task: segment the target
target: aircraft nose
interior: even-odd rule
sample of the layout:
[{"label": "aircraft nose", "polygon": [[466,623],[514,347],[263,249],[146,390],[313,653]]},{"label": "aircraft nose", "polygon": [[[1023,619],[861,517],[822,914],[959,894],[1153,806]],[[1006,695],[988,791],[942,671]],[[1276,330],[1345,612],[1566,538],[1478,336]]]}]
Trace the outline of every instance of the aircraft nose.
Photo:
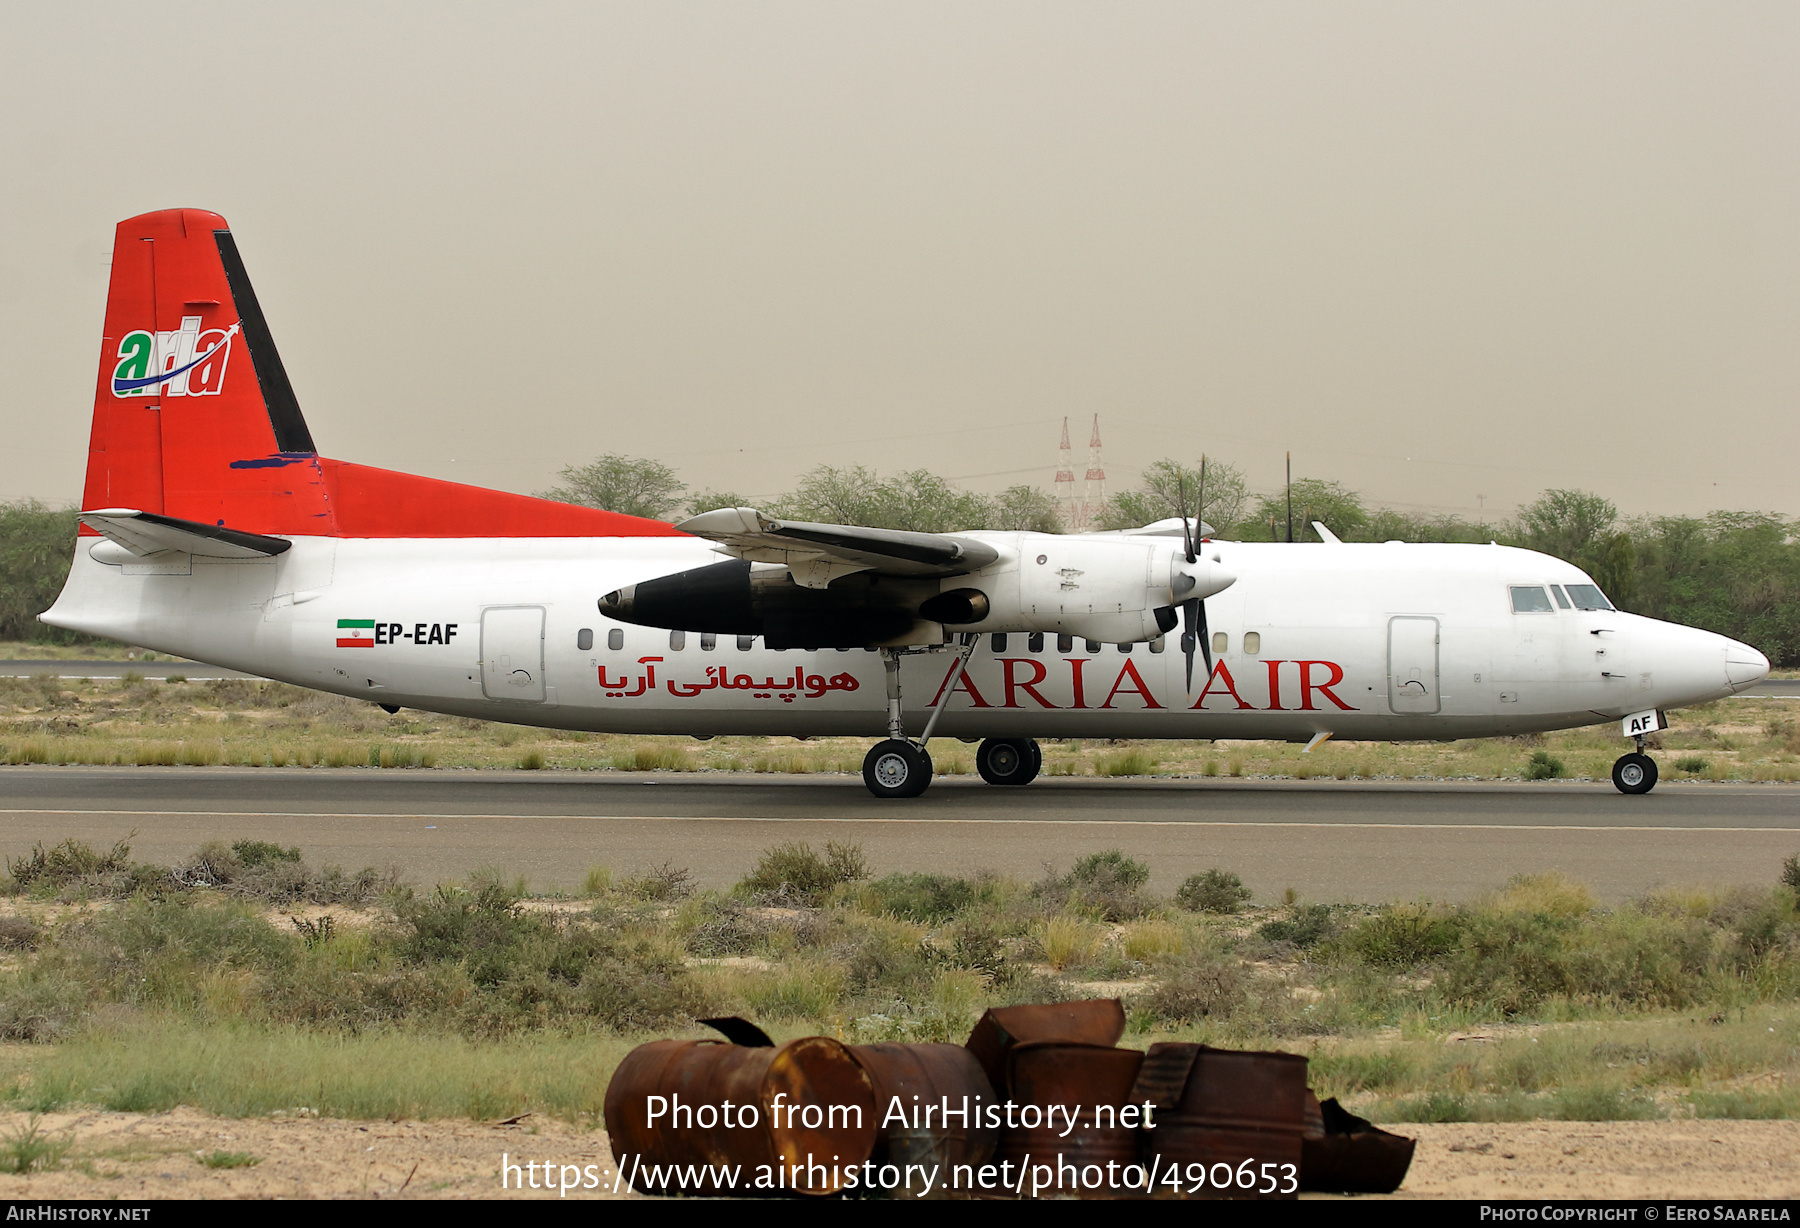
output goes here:
[{"label": "aircraft nose", "polygon": [[1770,671],[1770,662],[1764,654],[1750,646],[1736,641],[1728,641],[1725,666],[1728,685],[1734,693],[1742,691],[1766,678]]}]

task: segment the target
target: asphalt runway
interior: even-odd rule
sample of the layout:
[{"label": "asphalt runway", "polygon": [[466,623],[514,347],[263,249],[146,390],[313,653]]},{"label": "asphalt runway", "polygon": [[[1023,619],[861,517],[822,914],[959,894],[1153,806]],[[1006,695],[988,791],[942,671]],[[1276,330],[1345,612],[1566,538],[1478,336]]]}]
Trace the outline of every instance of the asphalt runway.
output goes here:
[{"label": "asphalt runway", "polygon": [[983,869],[1029,878],[1091,852],[1119,848],[1152,864],[1152,889],[1169,893],[1188,875],[1216,866],[1237,872],[1265,903],[1290,887],[1313,901],[1466,900],[1520,872],[1561,869],[1615,901],[1660,885],[1772,885],[1786,856],[1800,853],[1800,786],[1665,783],[1647,797],[1624,797],[1608,784],[1200,780],[1118,781],[1043,779],[1022,790],[995,789],[970,778],[942,778],[912,802],[876,801],[856,778],[653,774],[263,769],[0,767],[0,853],[13,857],[72,836],[99,845],[129,837],[135,858],[169,864],[207,841],[252,838],[298,844],[315,864],[398,866],[408,880],[428,886],[485,867],[527,876],[534,889],[573,888],[590,865],[605,864],[622,874],[674,862],[708,886],[729,886],[771,845],[789,840],[858,842],[875,871],[972,872]]}]

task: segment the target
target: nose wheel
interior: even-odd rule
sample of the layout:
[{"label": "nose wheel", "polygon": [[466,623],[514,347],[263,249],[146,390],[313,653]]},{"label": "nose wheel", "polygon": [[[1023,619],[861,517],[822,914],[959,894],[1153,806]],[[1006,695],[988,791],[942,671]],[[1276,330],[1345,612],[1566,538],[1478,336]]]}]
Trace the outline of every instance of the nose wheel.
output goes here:
[{"label": "nose wheel", "polygon": [[1612,777],[1616,788],[1623,793],[1633,795],[1649,793],[1655,786],[1659,776],[1657,764],[1653,758],[1640,752],[1632,752],[1622,756],[1613,764]]},{"label": "nose wheel", "polygon": [[981,743],[976,752],[976,764],[978,772],[987,783],[998,786],[1022,786],[1031,782],[1040,773],[1043,753],[1034,739],[987,739]]}]

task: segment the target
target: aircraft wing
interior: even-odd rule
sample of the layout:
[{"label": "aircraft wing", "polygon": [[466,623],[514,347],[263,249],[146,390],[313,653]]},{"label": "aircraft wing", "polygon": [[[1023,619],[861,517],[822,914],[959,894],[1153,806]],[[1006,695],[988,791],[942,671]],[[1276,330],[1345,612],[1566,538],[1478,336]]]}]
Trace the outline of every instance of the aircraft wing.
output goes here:
[{"label": "aircraft wing", "polygon": [[787,565],[797,585],[822,590],[839,576],[865,571],[898,576],[946,576],[972,573],[996,561],[1000,553],[991,546],[970,537],[773,519],[749,508],[728,508],[703,513],[675,525],[679,530],[717,542],[719,551],[749,561]]},{"label": "aircraft wing", "polygon": [[133,554],[147,556],[166,551],[177,551],[204,557],[241,558],[271,557],[287,551],[293,545],[288,539],[268,536],[131,509],[103,509],[79,513],[79,520]]}]

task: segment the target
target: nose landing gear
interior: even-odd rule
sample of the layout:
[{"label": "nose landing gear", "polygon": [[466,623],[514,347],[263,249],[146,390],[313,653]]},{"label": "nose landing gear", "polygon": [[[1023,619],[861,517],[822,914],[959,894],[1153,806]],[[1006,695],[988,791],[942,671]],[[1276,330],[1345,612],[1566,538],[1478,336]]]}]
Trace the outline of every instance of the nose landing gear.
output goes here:
[{"label": "nose landing gear", "polygon": [[1659,777],[1656,761],[1649,756],[1640,752],[1633,752],[1622,756],[1613,764],[1612,773],[1613,784],[1623,793],[1633,795],[1649,793],[1655,786]]},{"label": "nose landing gear", "polygon": [[[1633,737],[1636,748],[1634,752],[1625,754],[1615,761],[1612,771],[1613,782],[1618,790],[1629,795],[1645,794],[1652,790],[1658,781],[1659,773],[1656,761],[1644,752],[1646,741],[1644,733],[1634,733]],[[1658,712],[1654,717],[1660,724],[1662,717]]]}]

